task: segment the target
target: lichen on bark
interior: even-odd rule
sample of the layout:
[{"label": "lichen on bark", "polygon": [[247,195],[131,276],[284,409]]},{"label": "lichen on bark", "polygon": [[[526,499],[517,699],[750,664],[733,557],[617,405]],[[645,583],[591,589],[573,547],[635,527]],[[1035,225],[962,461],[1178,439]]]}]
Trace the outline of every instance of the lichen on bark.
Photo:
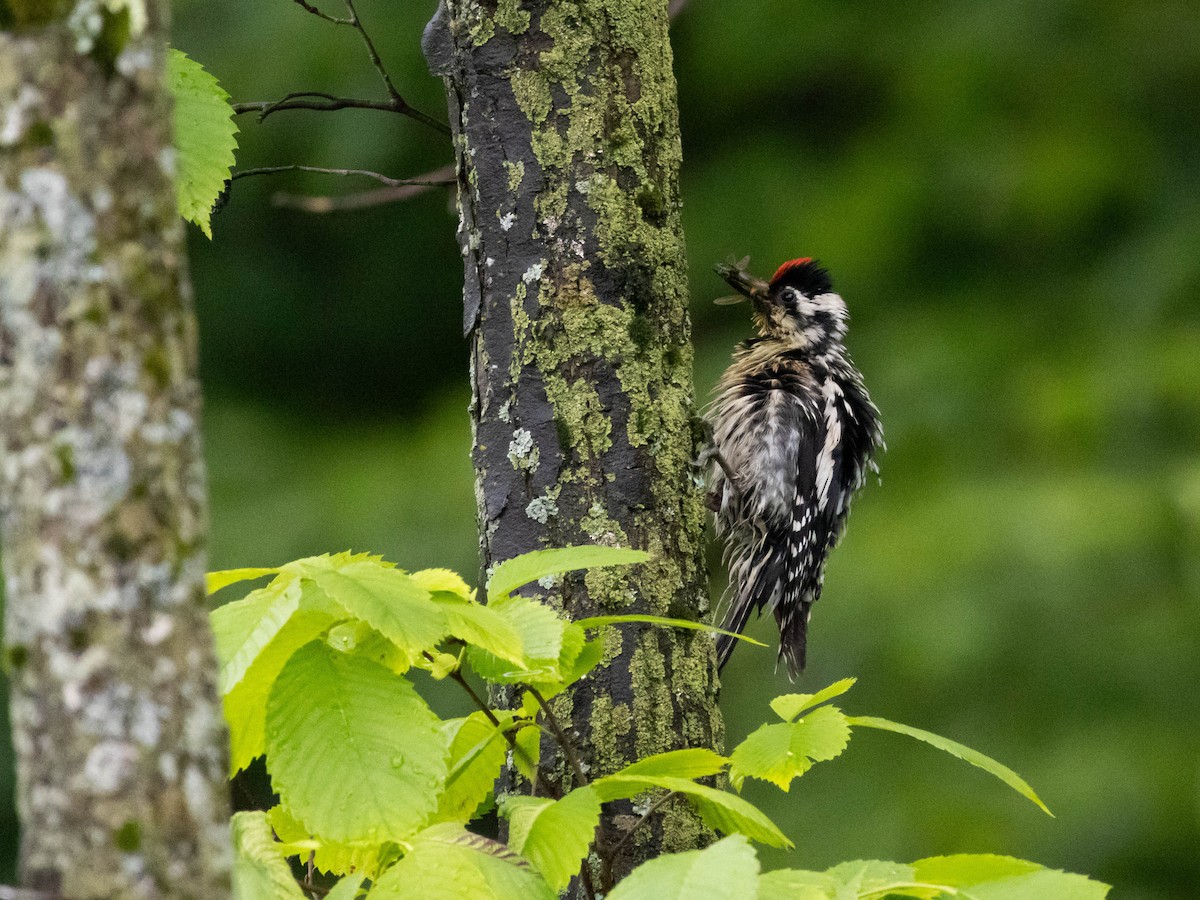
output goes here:
[{"label": "lichen on bark", "polygon": [[[184,272],[182,226],[174,207],[169,101],[163,76],[166,2],[97,3],[80,0],[39,6],[37,25],[0,33],[0,535],[6,599],[4,639],[17,765],[21,884],[49,896],[88,898],[221,897],[230,892],[226,749],[203,589],[207,520],[200,442],[195,323]],[[128,17],[117,38],[103,40],[106,14]]]},{"label": "lichen on bark", "polygon": [[[553,587],[532,590],[578,617],[602,611],[639,611],[699,620],[708,610],[707,576],[702,555],[704,512],[694,468],[692,366],[678,178],[681,155],[665,0],[446,0],[426,31],[424,45],[432,71],[445,76],[459,169],[460,241],[465,263],[464,320],[472,346],[474,453],[484,566],[532,549],[578,543],[636,546],[651,551],[653,561],[637,568],[570,575]],[[627,626],[600,668],[560,702],[591,770],[600,775],[643,755],[683,746],[721,746],[712,640],[705,634]],[[618,874],[657,849],[696,846],[706,834],[686,813],[659,816],[617,864]],[[609,829],[620,829],[621,810],[608,810]],[[554,515],[537,499],[553,496]]]}]

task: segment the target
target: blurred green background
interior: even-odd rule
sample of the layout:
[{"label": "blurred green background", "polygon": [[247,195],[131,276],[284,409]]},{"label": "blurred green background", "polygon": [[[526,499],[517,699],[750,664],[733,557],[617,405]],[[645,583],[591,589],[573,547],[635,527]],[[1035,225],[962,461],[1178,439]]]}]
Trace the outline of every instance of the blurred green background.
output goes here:
[{"label": "blurred green background", "polygon": [[[860,678],[845,707],[931,729],[993,754],[1026,776],[1058,816],[1051,820],[980,772],[895,736],[863,732],[838,763],[817,767],[787,794],[747,788],[798,844],[793,856],[764,852],[767,864],[821,867],[856,857],[908,858],[963,851],[1009,852],[1116,884],[1115,899],[1200,897],[1200,9],[1193,0],[1001,0],[997,2],[692,0],[672,28],[685,151],[683,190],[697,348],[696,393],[704,398],[749,325],[743,308],[712,307],[722,288],[710,265],[748,252],[760,272],[801,253],[827,262],[854,315],[849,344],[885,417],[889,450],[830,566],[802,690],[851,674]],[[477,567],[456,228],[446,192],[356,213],[315,216],[272,207],[276,190],[334,194],[372,186],[316,175],[239,180],[209,242],[192,231],[192,262],[202,328],[215,567],[262,565],[347,546],[381,552],[405,566]],[[291,3],[180,0],[175,43],[208,66],[237,100],[267,100],[300,88],[382,98],[381,88],[353,34],[309,17]],[[381,113],[351,111],[240,118],[240,167],[299,163],[371,169],[411,177],[451,161],[447,140],[411,121]],[[358,2],[403,93],[418,108],[445,115],[441,85],[425,73],[417,42],[434,2]],[[789,688],[770,651],[745,647],[727,668],[723,700],[731,745],[766,718],[768,698]],[[12,811],[0,812],[0,880],[11,880]],[[11,764],[2,764],[0,797],[10,795]],[[714,547],[714,595],[724,586]],[[750,633],[775,641],[769,621]]]}]

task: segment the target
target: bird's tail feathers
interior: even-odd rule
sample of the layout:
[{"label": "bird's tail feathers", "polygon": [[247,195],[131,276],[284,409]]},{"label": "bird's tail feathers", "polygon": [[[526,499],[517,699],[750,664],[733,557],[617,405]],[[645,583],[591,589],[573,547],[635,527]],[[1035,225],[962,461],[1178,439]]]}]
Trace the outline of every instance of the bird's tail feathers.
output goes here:
[{"label": "bird's tail feathers", "polygon": [[[744,630],[752,611],[759,612],[766,606],[773,607],[778,603],[778,595],[786,573],[786,555],[783,542],[761,539],[750,545],[743,545],[733,550],[730,568],[732,597],[722,625],[724,630],[739,634]],[[716,643],[719,669],[724,667],[738,641],[729,635],[718,635]]]}]

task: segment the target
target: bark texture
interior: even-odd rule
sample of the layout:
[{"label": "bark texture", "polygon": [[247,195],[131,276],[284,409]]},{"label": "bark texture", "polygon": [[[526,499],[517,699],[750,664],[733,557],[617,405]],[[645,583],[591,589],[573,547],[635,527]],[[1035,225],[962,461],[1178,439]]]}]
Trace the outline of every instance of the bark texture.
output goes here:
[{"label": "bark texture", "polygon": [[[704,510],[694,467],[692,363],[678,179],[681,154],[665,0],[447,0],[426,30],[424,46],[432,71],[445,77],[458,158],[460,238],[465,264],[464,326],[472,345],[474,452],[483,560],[486,566],[532,549],[585,542],[649,549],[655,560],[634,570],[604,570],[544,583],[534,592],[576,617],[609,612],[645,612],[697,620],[708,611],[707,575],[702,558]],[[721,747],[713,642],[708,634],[629,626],[613,631],[603,667],[555,703],[593,776],[610,772],[637,757],[686,746]],[[708,836],[683,804],[671,804],[622,851],[617,877],[645,856],[697,847]],[[629,807],[606,809],[605,833],[614,841],[631,822]],[[550,779],[570,783],[560,758]]]},{"label": "bark texture", "polygon": [[0,0],[0,304],[0,493],[6,608],[4,641],[17,762],[22,884],[44,896],[79,898],[220,898],[231,892],[226,747],[204,596],[206,501],[200,446],[195,322],[185,282],[182,227],[174,203],[169,99],[163,78],[168,4],[159,0]]}]

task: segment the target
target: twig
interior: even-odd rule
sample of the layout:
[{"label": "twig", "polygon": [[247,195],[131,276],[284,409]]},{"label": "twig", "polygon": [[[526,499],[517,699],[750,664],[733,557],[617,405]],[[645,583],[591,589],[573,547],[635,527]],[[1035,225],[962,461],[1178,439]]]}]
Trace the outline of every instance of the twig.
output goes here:
[{"label": "twig", "polygon": [[611,848],[610,854],[614,859],[636,831],[649,820],[652,815],[669,802],[680,796],[677,792],[669,791],[653,803],[636,823],[628,829],[618,842]]},{"label": "twig", "polygon": [[354,0],[342,0],[351,16],[349,22],[359,34],[366,48],[371,61],[381,78],[390,97],[404,105],[402,97],[394,85],[384,66],[372,40],[363,25],[354,5]]},{"label": "twig", "polygon": [[308,12],[326,21],[339,25],[348,25],[352,24],[351,20],[337,18],[323,12],[314,6],[304,0],[294,0],[298,5]]},{"label": "twig", "polygon": [[443,181],[427,181],[416,179],[395,179],[370,170],[354,169],[343,169],[297,165],[286,165],[284,166],[264,167],[240,170],[231,174],[231,181],[250,176],[269,175],[298,171],[339,176],[354,176],[369,177],[393,188],[404,186],[435,186],[447,183]]},{"label": "twig", "polygon": [[272,202],[277,206],[297,209],[311,213],[318,214],[366,208],[389,203],[404,201],[432,190],[436,186],[448,186],[455,183],[455,170],[453,164],[414,178],[407,184],[396,187],[387,187],[340,196],[312,196],[291,194],[282,192],[274,195]]},{"label": "twig", "polygon": [[528,690],[540,706],[554,736],[563,750],[565,756],[573,771],[580,786],[589,784],[588,780],[573,746],[562,729],[548,703],[538,690],[532,686],[528,686]]}]

